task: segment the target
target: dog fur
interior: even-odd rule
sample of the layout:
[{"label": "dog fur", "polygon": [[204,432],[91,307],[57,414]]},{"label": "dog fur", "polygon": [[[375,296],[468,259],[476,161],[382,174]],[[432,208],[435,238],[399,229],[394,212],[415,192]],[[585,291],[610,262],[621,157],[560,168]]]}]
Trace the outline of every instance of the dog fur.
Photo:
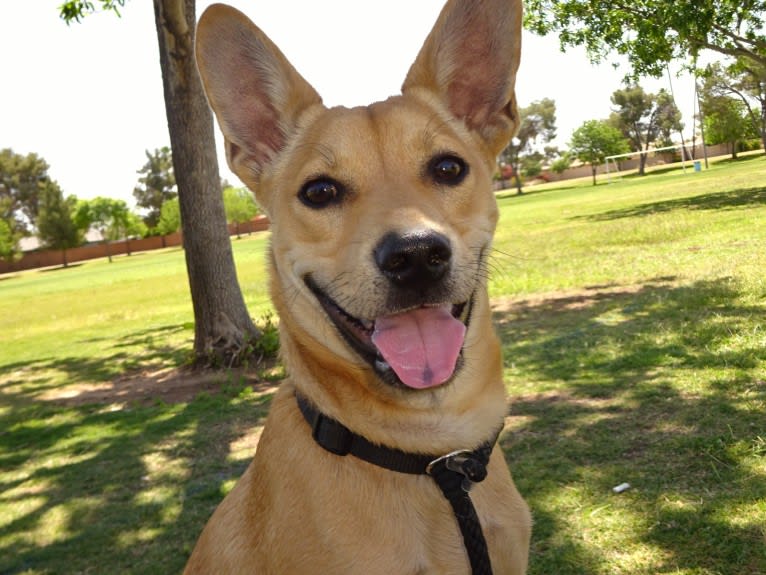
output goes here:
[{"label": "dog fur", "polygon": [[[281,353],[288,375],[274,398],[253,462],[207,523],[185,569],[185,574],[260,573],[466,574],[470,571],[466,551],[449,504],[430,477],[399,474],[353,458],[333,455],[315,443],[294,399],[297,391],[323,412],[374,443],[414,453],[443,454],[459,449],[472,449],[491,438],[506,414],[500,347],[492,326],[486,283],[488,254],[498,215],[491,184],[496,158],[519,124],[513,87],[520,54],[521,0],[449,0],[403,83],[402,94],[366,107],[330,109],[263,33],[236,9],[214,4],[201,17],[197,31],[196,57],[208,98],[223,132],[230,167],[254,193],[271,220],[270,271],[272,297],[280,318]],[[417,390],[363,357],[337,325],[352,315],[358,332],[385,316],[438,306],[471,312],[455,371],[446,382],[419,381]],[[500,448],[494,447],[486,479],[471,490],[496,574],[522,574],[526,571],[531,524],[529,511],[516,489]],[[392,237],[407,249],[436,237],[448,247],[431,282],[420,274],[413,283],[381,265],[381,248]]]}]

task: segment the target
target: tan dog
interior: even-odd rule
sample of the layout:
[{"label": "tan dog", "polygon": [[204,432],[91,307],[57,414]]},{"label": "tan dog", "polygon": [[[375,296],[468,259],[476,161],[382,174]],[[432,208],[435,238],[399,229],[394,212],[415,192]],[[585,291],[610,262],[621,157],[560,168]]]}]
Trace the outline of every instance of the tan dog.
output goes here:
[{"label": "tan dog", "polygon": [[[498,215],[490,184],[496,157],[518,126],[514,84],[520,50],[521,0],[449,0],[407,76],[401,95],[366,107],[326,109],[314,89],[296,72],[275,45],[240,12],[222,5],[211,6],[199,20],[196,55],[206,91],[224,133],[230,166],[253,191],[271,219],[271,292],[280,317],[281,349],[289,377],[282,383],[273,403],[254,461],[208,522],[187,565],[186,573],[341,574],[469,573],[469,557],[454,514],[432,477],[395,472],[350,455],[340,457],[317,444],[295,395],[370,442],[416,454],[443,454],[493,441],[506,413],[499,343],[490,323],[486,262]],[[513,483],[499,446],[493,447],[486,478],[469,492],[487,542],[494,574],[520,574],[526,572],[531,516]]]}]

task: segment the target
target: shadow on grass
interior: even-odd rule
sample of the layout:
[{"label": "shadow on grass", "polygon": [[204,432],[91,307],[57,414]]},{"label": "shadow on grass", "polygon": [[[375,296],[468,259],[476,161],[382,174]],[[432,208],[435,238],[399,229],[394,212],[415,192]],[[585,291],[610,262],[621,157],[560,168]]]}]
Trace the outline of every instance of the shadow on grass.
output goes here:
[{"label": "shadow on grass", "polygon": [[559,192],[583,187],[582,183],[573,183],[567,184],[565,180],[560,182],[560,185],[542,187],[537,185],[533,185],[524,187],[520,195],[515,188],[508,188],[495,193],[496,200],[508,200],[521,199],[554,191]]},{"label": "shadow on grass", "polygon": [[45,273],[60,272],[75,269],[83,265],[83,263],[69,263],[66,265],[60,265],[43,268],[39,269],[39,273]]},{"label": "shadow on grass", "polygon": [[[518,486],[536,516],[530,574],[614,573],[614,560],[641,542],[655,554],[624,566],[624,573],[682,572],[741,574],[766,573],[764,533],[766,486],[766,420],[766,353],[762,333],[763,306],[744,303],[738,285],[724,279],[680,286],[660,281],[629,290],[592,291],[542,301],[517,304],[496,314],[511,379],[512,432],[502,439]],[[627,481],[634,487],[622,495],[612,494],[611,487]]]},{"label": "shadow on grass", "polygon": [[750,153],[745,153],[744,155],[740,155],[736,158],[729,157],[721,160],[716,161],[715,165],[725,165],[738,164],[746,162],[763,160],[766,156],[762,149],[760,152]]},{"label": "shadow on grass", "polygon": [[624,218],[646,216],[682,209],[689,210],[716,210],[735,209],[750,206],[754,204],[766,204],[766,187],[742,189],[726,192],[719,192],[644,204],[624,209],[611,211],[584,217],[594,221],[606,221]]},{"label": "shadow on grass", "polygon": [[[685,170],[689,173],[693,171],[694,162],[699,161],[704,163],[704,158],[696,158],[691,160],[686,160],[685,169],[680,159],[672,164],[665,166],[648,166],[645,174],[638,174],[638,167],[626,173],[621,173],[619,177],[626,180],[639,179],[644,179],[648,177],[664,175]],[[741,156],[735,159],[731,158],[716,160],[714,165],[717,167],[748,162],[762,158],[763,154],[752,154]]]},{"label": "shadow on grass", "polygon": [[[172,367],[185,365],[189,352],[188,347],[168,344],[168,338],[189,329],[185,324],[154,327],[146,330],[132,332],[115,341],[112,337],[98,337],[82,340],[83,344],[102,344],[109,347],[98,358],[86,357],[51,357],[5,364],[2,369],[8,374],[0,379],[0,393],[4,394],[4,401],[28,402],[36,399],[46,392],[80,382],[114,383],[114,379],[124,374],[161,366]],[[7,393],[10,388],[14,390],[12,394]]]},{"label": "shadow on grass", "polygon": [[159,402],[146,406],[131,404],[116,410],[113,406],[91,404],[66,407],[38,399],[33,380],[36,376],[44,386],[43,373],[51,369],[67,373],[73,380],[112,379],[113,369],[135,345],[147,346],[143,359],[153,365],[176,352],[162,348],[163,335],[180,327],[168,326],[129,335],[116,344],[110,357],[99,361],[75,358],[11,365],[25,382],[7,382],[0,390],[0,573],[179,573],[204,523],[222,498],[224,486],[241,475],[254,452],[258,430],[267,412],[273,390],[269,387],[253,390],[240,380],[224,383],[220,393],[199,395],[195,400],[171,405]]}]

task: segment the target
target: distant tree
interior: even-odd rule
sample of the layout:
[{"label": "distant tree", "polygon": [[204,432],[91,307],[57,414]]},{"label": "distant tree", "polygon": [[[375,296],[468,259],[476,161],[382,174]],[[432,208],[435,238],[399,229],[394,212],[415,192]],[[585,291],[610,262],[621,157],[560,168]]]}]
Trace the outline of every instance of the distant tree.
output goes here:
[{"label": "distant tree", "polygon": [[[530,105],[519,110],[520,124],[518,132],[505,149],[501,152],[500,161],[512,167],[515,176],[517,192],[522,194],[522,183],[520,177],[522,169],[521,159],[526,155],[530,155],[535,153],[534,149],[535,145],[548,143],[556,137],[556,110],[555,101],[549,98],[532,102]],[[539,173],[541,160],[539,156],[527,162],[527,168],[531,168]]]},{"label": "distant tree", "polygon": [[522,157],[520,161],[520,170],[525,178],[534,178],[541,174],[543,167],[543,162],[545,158],[544,154],[537,152],[533,152]]},{"label": "distant tree", "polygon": [[[110,263],[113,261],[110,249],[110,242],[126,238],[128,234],[128,229],[131,218],[131,213],[125,201],[100,196],[89,200],[80,200],[75,209],[75,221],[80,226],[87,224],[86,228],[92,228],[98,231],[106,248],[107,256]],[[134,220],[138,218],[133,216]]]},{"label": "distant tree", "polygon": [[128,211],[125,219],[120,222],[123,227],[119,237],[125,239],[127,256],[131,256],[131,240],[135,238],[140,238],[145,237],[148,233],[148,229],[142,219],[134,211]]},{"label": "distant tree", "polygon": [[553,161],[551,165],[551,170],[555,173],[560,174],[567,170],[571,166],[572,158],[569,152],[566,152]]},{"label": "distant tree", "polygon": [[163,147],[150,152],[146,151],[147,162],[138,172],[141,176],[138,184],[133,191],[137,206],[146,210],[144,221],[148,228],[155,228],[159,221],[161,208],[164,202],[177,197],[176,181],[174,176],[171,149],[167,147]]},{"label": "distant tree", "polygon": [[0,219],[0,260],[11,262],[19,259],[21,255],[21,251],[19,248],[20,234],[15,233],[9,224],[9,223],[2,219]]},{"label": "distant tree", "polygon": [[629,152],[628,142],[620,131],[606,121],[600,120],[588,120],[573,132],[569,146],[570,154],[583,162],[591,165],[593,182],[594,187],[596,183],[596,176],[597,166],[605,161],[607,157]]},{"label": "distant tree", "polygon": [[707,99],[702,105],[705,128],[706,144],[711,145],[728,143],[733,160],[737,158],[737,149],[738,143],[745,139],[756,137],[756,133],[748,116],[745,105],[739,100],[726,97]]},{"label": "distant tree", "polygon": [[76,209],[77,201],[76,196],[68,196],[66,199],[58,185],[52,185],[45,188],[39,199],[39,208],[37,222],[37,234],[42,243],[50,249],[62,250],[64,263],[64,267],[68,267],[67,250],[80,245],[85,231],[73,215]]},{"label": "distant tree", "polygon": [[180,210],[178,197],[163,203],[157,228],[157,231],[164,236],[178,231],[181,227]]},{"label": "distant tree", "polygon": [[[681,121],[681,114],[675,105],[669,93],[662,89],[657,95],[647,93],[640,87],[636,85],[614,91],[611,100],[617,107],[611,121],[623,134],[628,140],[633,151],[646,151],[662,137],[668,140],[671,132],[680,130],[682,126]],[[638,174],[644,175],[647,155],[641,153]]]},{"label": "distant tree", "polygon": [[15,237],[30,235],[34,231],[38,214],[40,196],[44,190],[54,185],[48,175],[49,166],[44,159],[33,153],[25,155],[15,153],[12,149],[2,149],[0,153],[0,219],[6,222]]},{"label": "distant tree", "polygon": [[610,53],[626,55],[631,65],[633,76],[649,75],[657,77],[664,73],[668,62],[675,59],[690,61],[702,50],[710,50],[729,56],[740,57],[760,66],[766,66],[766,6],[762,0],[635,0],[627,1],[595,0],[585,2],[581,0],[525,0],[525,24],[528,29],[540,35],[558,34],[562,50],[574,46],[584,46],[593,61],[602,61]]},{"label": "distant tree", "polygon": [[227,221],[235,224],[237,238],[240,238],[239,224],[250,221],[258,212],[258,207],[251,192],[245,188],[238,188],[230,187],[223,190],[224,205],[226,213]]},{"label": "distant tree", "polygon": [[711,100],[728,97],[733,98],[741,102],[748,119],[761,142],[762,146],[766,149],[766,65],[758,65],[744,58],[738,58],[726,65],[717,62],[708,66],[702,71],[703,83],[702,91],[703,109],[706,102],[710,104]]},{"label": "distant tree", "polygon": [[[196,17],[195,0],[154,0],[155,26],[157,33],[163,84],[174,171],[177,180],[184,231],[184,249],[195,321],[194,352],[196,365],[238,365],[247,361],[260,334],[249,315],[237,278],[223,203],[215,145],[213,117],[203,90],[194,59],[194,46]],[[66,22],[77,21],[95,9],[95,0],[67,0],[58,9]],[[102,8],[117,11],[125,0],[98,0]]]}]

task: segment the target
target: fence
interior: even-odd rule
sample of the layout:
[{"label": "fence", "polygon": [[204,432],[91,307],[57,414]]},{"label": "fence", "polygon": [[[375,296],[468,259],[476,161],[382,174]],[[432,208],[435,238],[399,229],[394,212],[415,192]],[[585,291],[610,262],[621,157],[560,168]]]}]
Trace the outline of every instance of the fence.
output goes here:
[{"label": "fence", "polygon": [[[183,243],[182,232],[176,232],[163,236],[154,236],[138,239],[130,239],[104,243],[91,244],[66,250],[37,250],[24,253],[21,259],[15,262],[8,262],[0,260],[0,274],[38,268],[54,266],[62,266],[65,262],[70,263],[125,254],[129,255],[134,252],[155,250],[168,247],[181,246]],[[258,216],[252,220],[238,225],[233,224],[229,225],[229,235],[244,234],[267,230],[269,226],[268,219],[264,216]]]},{"label": "fence", "polygon": [[[547,181],[558,181],[582,177],[590,177],[592,174],[592,169],[590,165],[581,165],[579,166],[571,167],[560,174],[551,172],[546,174]],[[647,159],[646,167],[660,165],[680,161],[680,151],[675,154],[658,153],[653,155],[649,155]],[[712,146],[706,146],[706,152],[708,157],[712,157],[731,154],[731,146],[728,144],[720,144]],[[618,164],[620,170],[630,170],[638,168],[640,160],[638,153],[634,158],[620,161]],[[687,146],[687,151],[696,159],[703,159],[703,151],[702,146],[698,143],[692,152],[691,144]],[[606,174],[605,165],[601,164],[597,166],[597,175]]]}]

